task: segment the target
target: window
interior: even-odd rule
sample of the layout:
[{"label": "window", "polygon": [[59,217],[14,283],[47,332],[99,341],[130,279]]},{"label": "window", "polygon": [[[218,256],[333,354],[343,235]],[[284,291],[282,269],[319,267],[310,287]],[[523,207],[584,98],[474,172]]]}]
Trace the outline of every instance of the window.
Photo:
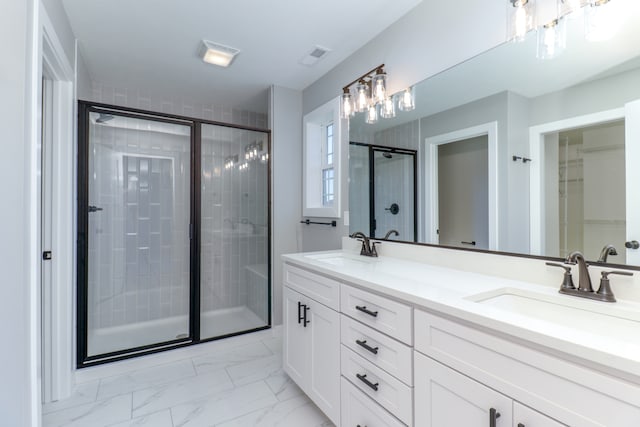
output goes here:
[{"label": "window", "polygon": [[322,175],[322,198],[323,206],[332,206],[334,199],[334,176],[333,159],[334,155],[333,130],[333,123],[330,123],[324,127],[324,141],[322,153],[323,164]]},{"label": "window", "polygon": [[304,140],[303,209],[303,216],[312,217],[325,217],[340,218],[340,170],[341,166],[340,159],[340,152],[341,148],[340,139],[339,97],[335,99],[304,116],[303,123]]}]

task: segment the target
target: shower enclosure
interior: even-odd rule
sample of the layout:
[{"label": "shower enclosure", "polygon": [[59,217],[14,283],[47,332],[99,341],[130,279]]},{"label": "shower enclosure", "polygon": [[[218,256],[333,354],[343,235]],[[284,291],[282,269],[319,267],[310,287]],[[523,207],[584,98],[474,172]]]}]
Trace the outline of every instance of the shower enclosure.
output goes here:
[{"label": "shower enclosure", "polygon": [[382,238],[393,229],[399,234],[390,236],[390,238],[406,241],[417,241],[416,164],[416,150],[411,150],[351,142],[349,148],[349,179],[350,233],[361,231],[367,233],[373,238]]},{"label": "shower enclosure", "polygon": [[98,104],[79,102],[78,217],[77,364],[81,367],[270,327],[269,131]]}]

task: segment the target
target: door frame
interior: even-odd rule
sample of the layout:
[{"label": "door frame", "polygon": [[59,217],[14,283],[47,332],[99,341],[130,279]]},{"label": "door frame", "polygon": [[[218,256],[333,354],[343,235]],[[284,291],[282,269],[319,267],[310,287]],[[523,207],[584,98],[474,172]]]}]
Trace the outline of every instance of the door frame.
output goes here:
[{"label": "door frame", "polygon": [[[51,247],[42,248],[43,222],[42,200],[43,190],[39,182],[32,182],[32,189],[35,193],[37,208],[31,212],[35,216],[37,235],[36,248],[33,260],[37,267],[34,279],[37,297],[37,317],[39,348],[38,355],[42,364],[41,390],[43,402],[59,400],[71,395],[73,380],[74,326],[73,301],[75,277],[74,273],[75,201],[74,173],[75,169],[75,71],[56,33],[55,28],[44,8],[39,6],[38,16],[40,23],[37,42],[38,60],[36,72],[38,84],[37,94],[36,137],[35,169],[39,177],[42,172],[42,114],[43,110],[42,81],[45,75],[50,82],[51,108],[49,118],[52,124],[50,139],[51,173],[47,176],[51,179],[50,188],[51,210],[46,222],[51,224]],[[50,261],[51,283],[44,282],[41,274],[42,252],[50,249],[54,257]],[[49,286],[47,292],[42,291],[42,286]]]},{"label": "door frame", "polygon": [[574,129],[589,126],[624,120],[626,116],[626,109],[623,107],[569,118],[530,127],[529,132],[529,151],[531,159],[541,159],[537,161],[532,161],[530,169],[530,254],[542,256],[545,245],[545,236],[546,222],[545,213],[546,207],[543,192],[545,170],[541,160],[545,158],[545,146],[544,141],[545,135]]},{"label": "door frame", "polygon": [[438,227],[439,229],[438,212],[438,146],[481,136],[487,136],[488,140],[488,238],[489,245],[488,250],[494,251],[499,250],[499,225],[498,158],[498,122],[494,121],[479,125],[434,136],[425,138],[424,143],[424,163],[425,167],[424,186],[425,197],[421,209],[422,213],[423,233],[420,240],[431,244],[439,244]]}]

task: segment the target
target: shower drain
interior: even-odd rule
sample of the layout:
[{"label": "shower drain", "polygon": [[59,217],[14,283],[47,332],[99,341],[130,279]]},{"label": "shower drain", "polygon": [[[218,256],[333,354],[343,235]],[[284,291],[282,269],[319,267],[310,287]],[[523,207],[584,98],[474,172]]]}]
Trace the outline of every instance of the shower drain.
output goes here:
[{"label": "shower drain", "polygon": [[189,335],[186,333],[182,333],[177,335],[176,334],[176,339],[181,339],[188,338]]}]

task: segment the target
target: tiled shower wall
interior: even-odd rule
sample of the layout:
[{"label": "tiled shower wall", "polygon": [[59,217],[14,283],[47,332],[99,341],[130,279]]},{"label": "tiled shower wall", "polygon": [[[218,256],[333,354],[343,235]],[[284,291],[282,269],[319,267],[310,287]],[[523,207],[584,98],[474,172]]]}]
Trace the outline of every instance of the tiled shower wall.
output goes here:
[{"label": "tiled shower wall", "polygon": [[190,140],[188,133],[183,135],[151,131],[140,128],[146,121],[129,119],[131,128],[92,125],[89,159],[89,204],[97,206],[103,210],[89,214],[89,267],[88,271],[89,301],[89,330],[99,329],[180,315],[188,312],[189,256],[189,212]]}]

